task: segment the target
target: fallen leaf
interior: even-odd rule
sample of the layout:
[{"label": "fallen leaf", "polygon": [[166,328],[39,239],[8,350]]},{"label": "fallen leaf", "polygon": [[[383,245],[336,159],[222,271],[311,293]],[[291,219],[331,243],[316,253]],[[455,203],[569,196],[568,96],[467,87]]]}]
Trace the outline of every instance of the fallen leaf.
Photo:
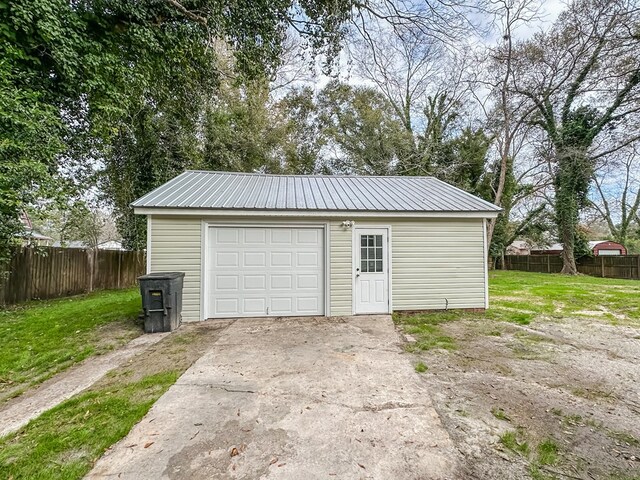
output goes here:
[{"label": "fallen leaf", "polygon": [[362,468],[362,469],[366,469],[365,466],[359,463],[358,462],[358,466]]},{"label": "fallen leaf", "polygon": [[278,459],[277,457],[275,458],[273,458],[270,463],[270,465],[272,465],[276,463],[277,463]]},{"label": "fallen leaf", "polygon": [[145,444],[144,447],[145,449],[149,447],[155,443],[153,442],[149,442]]},{"label": "fallen leaf", "polygon": [[233,447],[231,451],[231,457],[233,457],[239,455],[239,452],[237,448],[235,447]]},{"label": "fallen leaf", "polygon": [[281,467],[285,465],[286,465],[286,463],[282,463],[277,465],[279,466],[277,467]]}]

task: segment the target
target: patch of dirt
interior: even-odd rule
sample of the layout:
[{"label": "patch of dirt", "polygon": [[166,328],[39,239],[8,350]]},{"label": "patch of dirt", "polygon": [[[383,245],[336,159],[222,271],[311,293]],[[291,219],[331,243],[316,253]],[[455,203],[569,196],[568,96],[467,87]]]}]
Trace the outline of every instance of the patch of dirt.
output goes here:
[{"label": "patch of dirt", "polygon": [[143,320],[137,319],[135,322],[130,320],[122,320],[108,323],[101,326],[91,333],[92,339],[97,340],[95,347],[98,354],[118,348],[144,333]]},{"label": "patch of dirt", "polygon": [[[605,318],[587,319],[568,319],[561,323],[542,320],[528,326],[496,322],[489,325],[485,322],[459,321],[441,325],[443,333],[454,338],[458,347],[455,351],[433,350],[417,354],[429,369],[421,378],[429,385],[433,400],[445,426],[465,459],[468,478],[484,479],[561,478],[592,479],[640,479],[640,329],[636,326],[616,326],[604,323]],[[557,459],[552,462],[542,461],[537,452],[538,446],[547,439],[557,446]],[[520,453],[506,447],[500,439],[502,434],[517,430],[518,436],[526,445]]]},{"label": "patch of dirt", "polygon": [[123,379],[129,384],[140,380],[147,376],[169,371],[183,372],[212,347],[224,329],[230,325],[231,321],[224,321],[212,320],[210,321],[187,324],[183,324],[180,328],[159,342],[149,347],[145,351],[131,359],[125,364],[111,371],[99,381],[93,385],[92,389],[100,389],[122,383]]}]

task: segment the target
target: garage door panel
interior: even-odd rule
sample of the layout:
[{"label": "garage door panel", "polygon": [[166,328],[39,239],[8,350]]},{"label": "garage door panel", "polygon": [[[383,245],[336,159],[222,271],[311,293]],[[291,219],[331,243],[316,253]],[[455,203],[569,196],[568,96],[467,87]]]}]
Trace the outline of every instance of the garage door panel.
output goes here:
[{"label": "garage door panel", "polygon": [[296,266],[301,267],[319,267],[320,258],[319,260],[320,255],[316,252],[311,252],[307,251],[305,252],[298,252],[296,256]]},{"label": "garage door panel", "polygon": [[319,245],[320,239],[319,230],[297,230],[297,240],[298,244],[315,245]]},{"label": "garage door panel", "polygon": [[239,303],[237,298],[214,298],[215,306],[215,310],[219,316],[226,315],[234,316],[238,314],[240,310],[239,307]]},{"label": "garage door panel", "polygon": [[244,252],[244,258],[243,267],[266,267],[266,260],[267,254],[263,251],[258,252],[254,252],[248,251],[250,252]]},{"label": "garage door panel", "polygon": [[239,253],[234,252],[219,251],[215,253],[215,260],[214,267],[239,267]]},{"label": "garage door panel", "polygon": [[293,232],[289,229],[271,229],[271,241],[272,245],[291,245],[292,243]]},{"label": "garage door panel", "polygon": [[319,279],[320,275],[316,274],[305,275],[301,274],[296,276],[296,285],[297,289],[301,290],[312,289],[316,289],[320,287],[319,283]]},{"label": "garage door panel", "polygon": [[215,277],[216,285],[217,290],[237,290],[239,287],[239,279],[238,275],[218,275]]},{"label": "garage door panel", "polygon": [[271,313],[281,315],[289,315],[294,314],[293,305],[293,299],[290,297],[285,297],[271,296]]},{"label": "garage door panel", "polygon": [[247,228],[243,229],[245,242],[247,244],[251,244],[266,245],[267,232],[266,229],[256,228]]},{"label": "garage door panel", "polygon": [[244,285],[244,290],[251,290],[255,291],[256,290],[265,291],[267,287],[266,275],[243,275]]},{"label": "garage door panel", "polygon": [[299,297],[295,300],[297,300],[297,310],[300,312],[314,312],[319,308],[318,301],[317,297]]},{"label": "garage door panel", "polygon": [[287,290],[291,290],[292,286],[292,275],[271,275],[271,289],[275,290],[282,289]]},{"label": "garage door panel", "polygon": [[261,315],[265,312],[267,300],[263,297],[256,298],[243,298],[243,312],[248,315]]},{"label": "garage door panel", "polygon": [[216,239],[216,243],[224,245],[225,244],[229,244],[234,245],[238,243],[239,239],[239,234],[238,230],[234,229],[217,229],[215,231]]},{"label": "garage door panel", "polygon": [[271,252],[271,267],[289,267],[293,266],[292,257],[292,252]]},{"label": "garage door panel", "polygon": [[206,273],[208,317],[220,317],[310,315],[322,315],[324,311],[324,240],[323,229],[306,227],[210,227],[209,242],[206,249],[208,257]]}]

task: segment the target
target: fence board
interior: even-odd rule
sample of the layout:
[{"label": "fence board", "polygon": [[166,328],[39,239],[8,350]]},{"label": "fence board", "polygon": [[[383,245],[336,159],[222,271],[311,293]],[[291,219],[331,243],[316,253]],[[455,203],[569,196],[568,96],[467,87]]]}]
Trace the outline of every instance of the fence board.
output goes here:
[{"label": "fence board", "polygon": [[[577,268],[580,273],[592,276],[612,278],[633,279],[640,279],[640,255],[609,256],[603,255],[604,256],[584,257],[577,260]],[[563,264],[561,256],[557,255],[508,255],[504,257],[504,268],[508,270],[515,270],[544,273],[560,273]]]},{"label": "fence board", "polygon": [[9,264],[9,274],[0,284],[0,305],[9,305],[35,299],[48,299],[85,293],[97,289],[127,288],[135,285],[139,276],[145,273],[146,266],[145,253],[140,251],[122,251],[73,249],[54,247],[40,247],[36,249],[26,247],[16,250]]}]

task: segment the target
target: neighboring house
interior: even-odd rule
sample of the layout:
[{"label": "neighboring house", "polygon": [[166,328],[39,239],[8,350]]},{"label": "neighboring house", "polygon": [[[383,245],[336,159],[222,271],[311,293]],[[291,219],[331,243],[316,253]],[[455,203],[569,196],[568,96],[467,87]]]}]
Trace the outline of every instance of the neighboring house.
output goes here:
[{"label": "neighboring house", "polygon": [[23,246],[37,245],[38,246],[46,246],[50,245],[53,239],[41,233],[34,229],[31,221],[27,213],[23,211],[20,216],[20,220],[24,228],[23,232],[18,235],[22,240]]},{"label": "neighboring house", "polygon": [[[91,248],[87,243],[83,241],[74,240],[72,241],[58,241],[54,242],[52,246],[62,248],[71,248],[86,249]],[[124,250],[120,241],[106,241],[98,244],[97,247],[100,250]]]},{"label": "neighboring house", "polygon": [[528,242],[521,240],[516,240],[509,245],[506,249],[506,255],[529,255],[531,251],[531,246]]},{"label": "neighboring house", "polygon": [[115,241],[111,240],[113,241],[108,241],[102,242],[98,245],[98,249],[105,250],[125,250],[122,245],[122,242],[118,241]]},{"label": "neighboring house", "polygon": [[627,253],[626,247],[619,243],[605,240],[599,241],[590,241],[589,245],[593,252],[594,256],[609,255],[626,255]]},{"label": "neighboring house", "polygon": [[298,176],[187,171],[132,203],[136,214],[147,215],[148,234],[147,255],[147,272],[185,271],[182,315],[185,321],[231,317],[379,314],[402,310],[459,309],[482,309],[488,306],[485,223],[487,218],[495,218],[501,210],[494,205],[434,178],[427,177]]},{"label": "neighboring house", "polygon": [[[626,255],[628,250],[620,243],[604,240],[598,241],[589,241],[589,246],[594,256],[607,255]],[[555,255],[560,255],[563,250],[563,245],[560,243],[556,243],[545,249],[530,250],[532,255],[540,255],[544,254]]]}]

